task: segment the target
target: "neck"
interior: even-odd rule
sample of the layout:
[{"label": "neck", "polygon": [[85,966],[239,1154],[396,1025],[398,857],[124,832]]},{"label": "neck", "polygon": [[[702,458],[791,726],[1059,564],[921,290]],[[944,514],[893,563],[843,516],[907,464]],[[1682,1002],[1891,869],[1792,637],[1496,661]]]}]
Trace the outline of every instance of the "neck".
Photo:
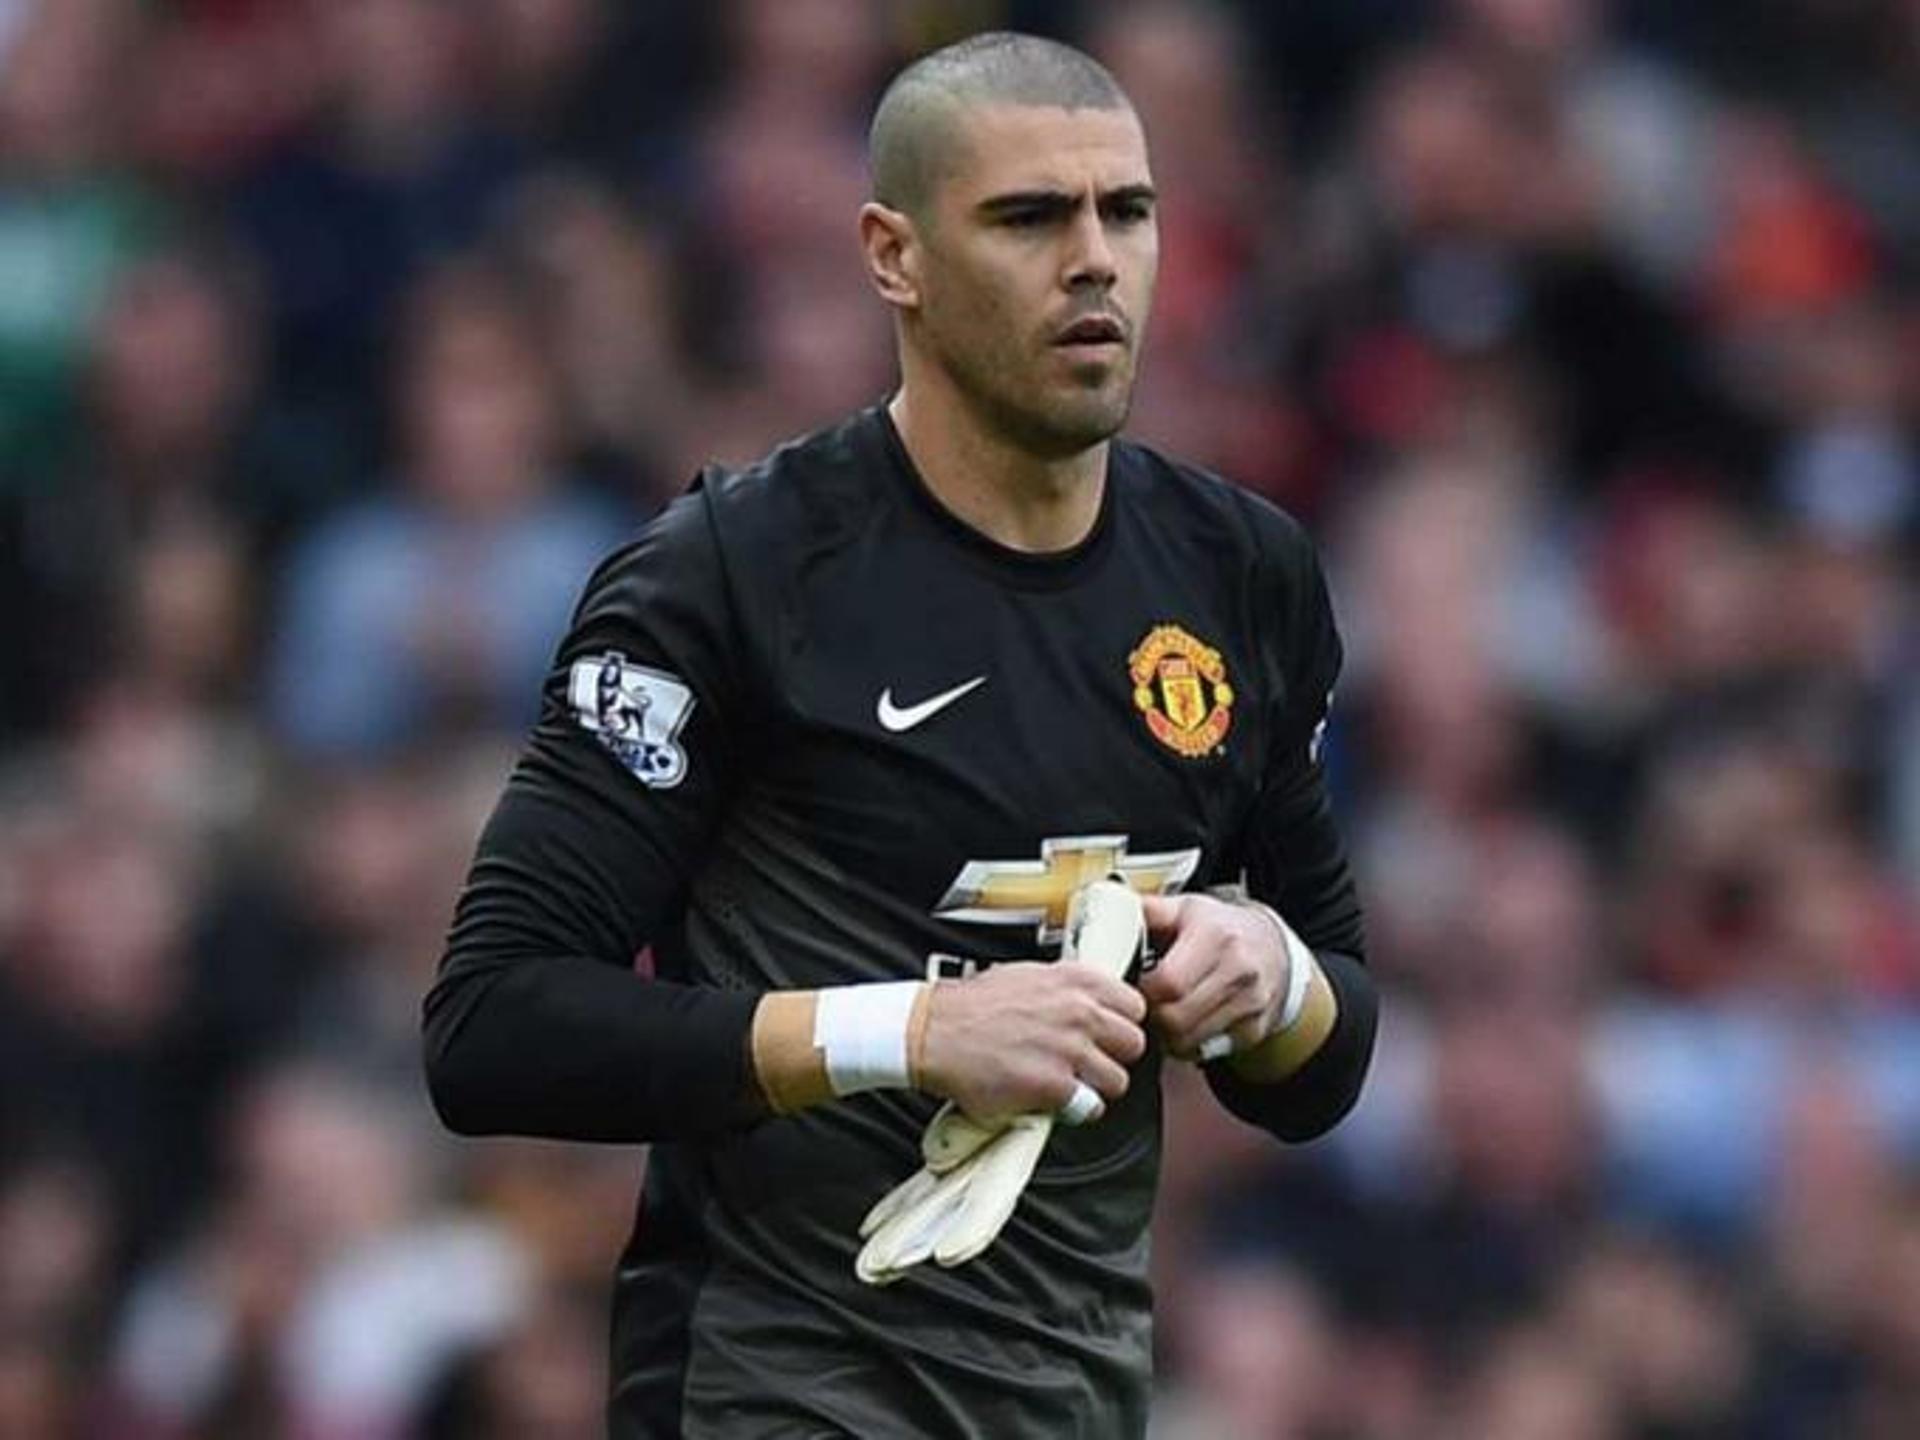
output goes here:
[{"label": "neck", "polygon": [[890,416],[920,476],[946,509],[1000,545],[1033,554],[1068,550],[1086,538],[1097,521],[1104,490],[1108,451],[1106,440],[1063,458],[1037,456],[986,424],[961,398],[914,385],[911,376],[888,405]]}]

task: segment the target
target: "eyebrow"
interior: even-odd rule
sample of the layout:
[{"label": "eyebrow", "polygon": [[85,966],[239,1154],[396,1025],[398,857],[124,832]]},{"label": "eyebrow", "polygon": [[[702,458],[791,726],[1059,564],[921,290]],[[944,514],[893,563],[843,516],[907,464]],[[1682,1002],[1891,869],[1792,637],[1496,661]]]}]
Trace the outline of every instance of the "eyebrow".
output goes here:
[{"label": "eyebrow", "polygon": [[[983,200],[975,207],[978,213],[988,218],[1025,210],[1048,211],[1070,209],[1079,203],[1078,193],[1055,189],[1042,188],[1003,193]],[[1096,202],[1102,207],[1119,204],[1151,202],[1157,198],[1157,193],[1151,184],[1135,183],[1100,192]]]}]

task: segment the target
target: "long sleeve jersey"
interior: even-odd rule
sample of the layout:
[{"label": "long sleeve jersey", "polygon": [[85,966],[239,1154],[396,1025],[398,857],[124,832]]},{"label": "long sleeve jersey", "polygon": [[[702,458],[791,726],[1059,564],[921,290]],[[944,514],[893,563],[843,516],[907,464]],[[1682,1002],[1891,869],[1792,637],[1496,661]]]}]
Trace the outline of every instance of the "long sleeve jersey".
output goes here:
[{"label": "long sleeve jersey", "polygon": [[1370,1056],[1375,1012],[1354,885],[1327,799],[1317,745],[1342,653],[1318,559],[1299,525],[1262,500],[1138,445],[1114,441],[1096,524],[1072,551],[1034,556],[1002,547],[951,515],[919,478],[883,408],[873,408],[736,473],[711,471],[592,576],[546,686],[543,716],[482,838],[426,1015],[429,1082],[443,1116],[458,1131],[654,1143],[645,1195],[615,1282],[613,1433],[624,1436],[891,1434],[1108,1437],[1142,1433],[1151,1381],[1147,1235],[1160,1154],[1159,1053],[1150,1047],[1127,1094],[1098,1125],[1057,1131],[1018,1210],[989,1253],[952,1271],[925,1266],[884,1291],[861,1287],[852,1270],[860,1216],[918,1162],[917,1140],[937,1100],[908,1090],[862,1094],[786,1117],[768,1117],[752,1082],[747,1035],[765,991],[960,974],[984,964],[1056,956],[1070,893],[1109,872],[1152,894],[1236,884],[1277,909],[1316,952],[1341,1004],[1335,1033],[1302,1072],[1268,1087],[1207,1066],[1209,1084],[1234,1113],[1289,1140],[1322,1133],[1353,1104]]}]

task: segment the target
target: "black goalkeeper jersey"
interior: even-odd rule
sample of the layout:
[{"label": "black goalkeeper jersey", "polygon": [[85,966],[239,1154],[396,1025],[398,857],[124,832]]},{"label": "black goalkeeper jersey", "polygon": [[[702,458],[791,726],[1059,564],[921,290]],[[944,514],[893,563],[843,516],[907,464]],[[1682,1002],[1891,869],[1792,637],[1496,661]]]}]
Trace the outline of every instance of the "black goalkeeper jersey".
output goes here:
[{"label": "black goalkeeper jersey", "polygon": [[620,1436],[1134,1436],[1144,1432],[1151,1378],[1148,1230],[1159,1161],[1159,1054],[1150,1048],[1124,1100],[1087,1128],[1058,1128],[1007,1229],[984,1256],[950,1271],[926,1264],[884,1290],[854,1278],[858,1220],[887,1189],[918,1167],[918,1139],[938,1101],[913,1092],[864,1093],[785,1118],[766,1118],[748,1067],[750,1014],[760,992],[964,973],[971,965],[1056,956],[1068,895],[1081,882],[1116,870],[1145,892],[1245,883],[1318,950],[1341,999],[1341,1025],[1316,1059],[1282,1086],[1255,1087],[1212,1065],[1207,1077],[1224,1104],[1285,1137],[1318,1134],[1350,1104],[1372,1040],[1358,907],[1323,789],[1317,741],[1341,653],[1318,563],[1300,528],[1268,503],[1132,443],[1114,441],[1098,521],[1073,551],[1037,556],[1002,548],[948,513],[918,477],[879,406],[736,473],[711,471],[594,574],[550,675],[542,719],[482,839],[426,1016],[434,1099],[456,1130],[654,1142],[635,1230],[618,1269],[611,1432]]}]

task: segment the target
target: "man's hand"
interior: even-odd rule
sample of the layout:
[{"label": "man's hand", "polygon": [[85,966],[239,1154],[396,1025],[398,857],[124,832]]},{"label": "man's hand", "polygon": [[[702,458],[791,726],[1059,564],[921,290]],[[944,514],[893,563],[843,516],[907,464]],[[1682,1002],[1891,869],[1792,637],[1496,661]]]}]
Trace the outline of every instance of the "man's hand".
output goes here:
[{"label": "man's hand", "polygon": [[1148,1004],[1150,1017],[1170,1053],[1183,1059],[1213,1058],[1228,1051],[1245,1051],[1258,1045],[1276,1028],[1287,992],[1290,960],[1278,927],[1259,910],[1198,894],[1143,897],[1144,918],[1162,958],[1142,976],[1139,987]]},{"label": "man's hand", "polygon": [[[1077,890],[1069,909],[1058,967],[1008,966],[987,973],[1004,977],[989,989],[983,979],[961,983],[961,1012],[949,1011],[947,1041],[966,1040],[962,1050],[977,1057],[1026,1048],[1047,1052],[1053,1062],[1020,1078],[1024,1084],[1062,1069],[1061,1056],[1077,1056],[1068,1075],[1097,1074],[1113,1099],[1125,1088],[1126,1077],[1116,1060],[1138,1058],[1146,1043],[1138,1024],[1146,1004],[1122,979],[1144,952],[1145,925],[1139,896],[1118,878],[1105,878]],[[985,1251],[1011,1217],[1054,1130],[1053,1107],[984,1122],[950,1098],[922,1135],[923,1167],[881,1198],[862,1221],[855,1272],[866,1284],[887,1285],[928,1259],[951,1268]],[[1060,1119],[1072,1124],[1096,1119],[1101,1103],[1086,1079],[1075,1078]],[[1090,974],[1093,985],[1051,986],[1029,973],[1036,969]],[[996,1073],[995,1066],[976,1063],[965,1072],[973,1082]],[[1021,1034],[1002,1033],[1010,1021]]]},{"label": "man's hand", "polygon": [[1111,1104],[1128,1090],[1127,1067],[1144,1054],[1146,1001],[1128,984],[1087,965],[1018,962],[995,965],[968,979],[936,982],[927,1000],[927,1019],[915,1077],[920,1088],[954,1100],[965,1114],[987,1123],[1022,1113],[1052,1113],[1068,1103],[1081,1080]]}]

